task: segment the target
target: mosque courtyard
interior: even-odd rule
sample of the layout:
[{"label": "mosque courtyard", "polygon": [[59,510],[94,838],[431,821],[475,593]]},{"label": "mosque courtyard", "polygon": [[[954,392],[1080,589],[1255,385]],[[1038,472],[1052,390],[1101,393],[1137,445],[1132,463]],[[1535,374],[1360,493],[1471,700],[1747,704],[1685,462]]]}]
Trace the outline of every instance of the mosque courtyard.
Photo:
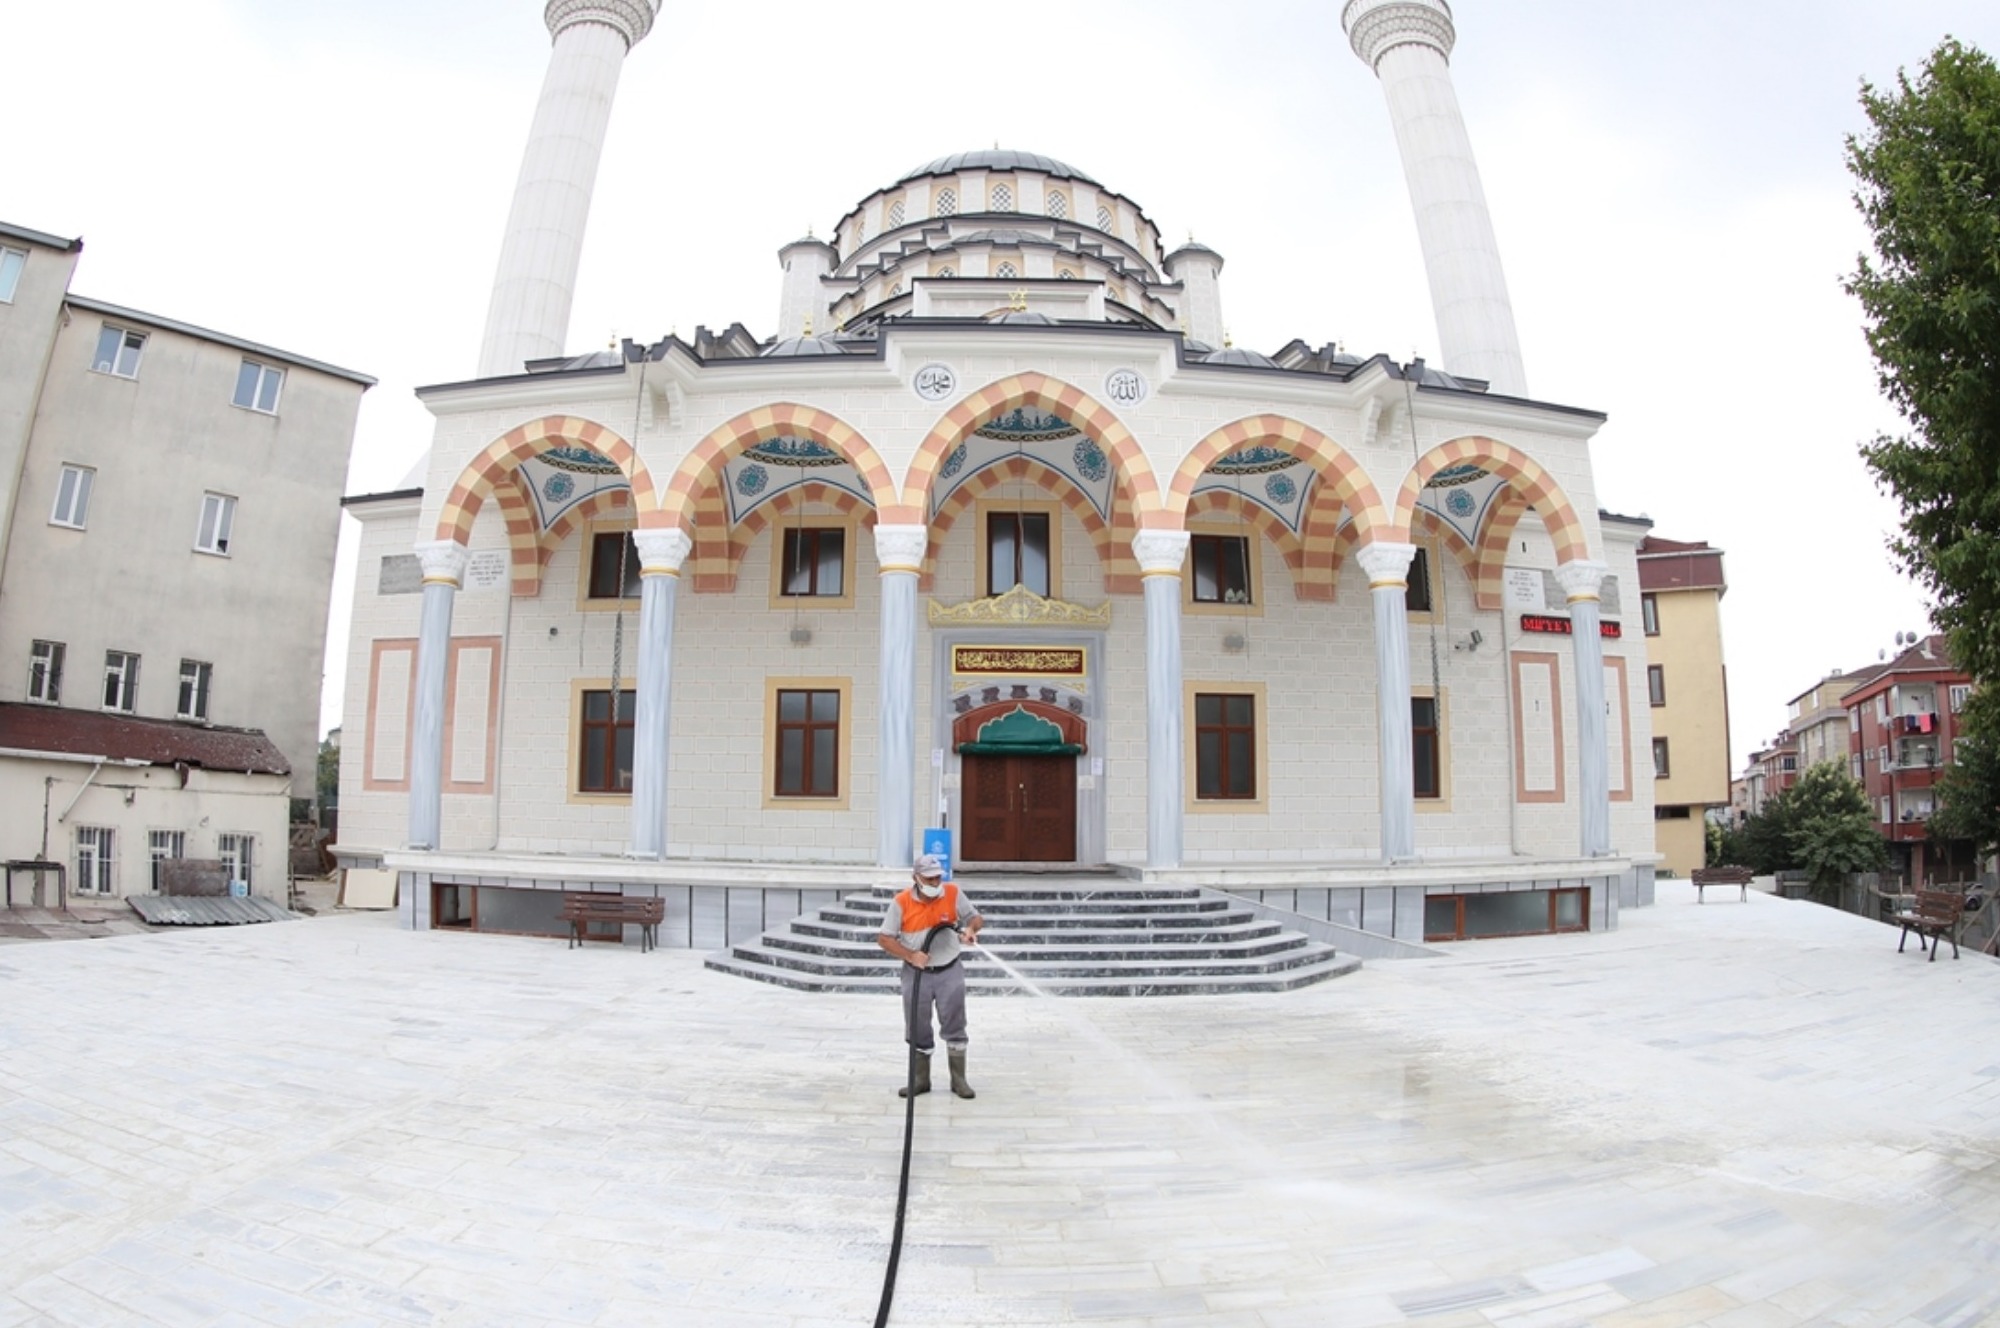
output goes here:
[{"label": "mosque courtyard", "polygon": [[[1356,974],[1288,995],[1089,1000],[975,999],[970,1103],[941,1091],[919,1101],[906,1244],[891,1323],[945,1325],[1715,1325],[1968,1325],[2000,1321],[2000,963],[1972,954],[1930,964],[1881,925],[1768,895],[1696,905],[1691,887],[1663,881],[1657,907],[1627,912],[1617,933],[1468,943],[1435,960],[1371,962]],[[398,930],[386,915],[339,915],[294,923],[0,947],[0,1324],[851,1325],[873,1323],[893,1219],[903,1117],[897,1005],[883,998],[810,996],[705,971],[699,954]]]}]

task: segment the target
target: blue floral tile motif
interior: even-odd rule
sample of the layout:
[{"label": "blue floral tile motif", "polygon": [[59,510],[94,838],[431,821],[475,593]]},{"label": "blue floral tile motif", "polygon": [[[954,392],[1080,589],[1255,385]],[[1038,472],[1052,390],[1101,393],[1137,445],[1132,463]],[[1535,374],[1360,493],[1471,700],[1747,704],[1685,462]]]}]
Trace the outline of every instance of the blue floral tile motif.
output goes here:
[{"label": "blue floral tile motif", "polygon": [[941,476],[947,479],[951,478],[958,474],[965,464],[967,453],[966,447],[962,442],[947,458],[943,463],[940,470]]},{"label": "blue floral tile motif", "polygon": [[1451,514],[1460,518],[1468,518],[1475,512],[1477,505],[1472,495],[1462,488],[1455,488],[1446,497],[1446,507]]},{"label": "blue floral tile motif", "polygon": [[1427,487],[1444,488],[1467,484],[1484,476],[1488,473],[1478,465],[1468,463],[1447,468],[1440,471],[1429,480]]},{"label": "blue floral tile motif", "polygon": [[1102,481],[1109,472],[1106,456],[1093,440],[1086,438],[1077,444],[1073,453],[1074,462],[1082,477],[1092,482]]},{"label": "blue floral tile motif", "polygon": [[552,503],[563,503],[574,493],[575,484],[568,474],[556,473],[548,477],[543,485],[543,496]]},{"label": "blue floral tile motif", "polygon": [[1288,506],[1296,499],[1298,491],[1296,483],[1288,476],[1281,472],[1270,476],[1265,485],[1266,493],[1272,502],[1281,506]]},{"label": "blue floral tile motif", "polygon": [[752,464],[743,468],[737,479],[736,486],[739,493],[746,497],[753,497],[764,490],[768,483],[768,474],[762,465]]},{"label": "blue floral tile motif", "polygon": [[1063,418],[1031,407],[1024,406],[1002,415],[976,431],[981,436],[1009,442],[1022,441],[1052,440],[1074,436],[1080,432],[1075,425]]},{"label": "blue floral tile motif", "polygon": [[764,463],[804,468],[829,466],[845,464],[846,458],[830,447],[812,440],[791,436],[778,436],[747,449],[746,454]]},{"label": "blue floral tile motif", "polygon": [[558,446],[543,450],[536,459],[554,468],[588,474],[618,474],[619,469],[616,463],[589,448],[580,446]]}]

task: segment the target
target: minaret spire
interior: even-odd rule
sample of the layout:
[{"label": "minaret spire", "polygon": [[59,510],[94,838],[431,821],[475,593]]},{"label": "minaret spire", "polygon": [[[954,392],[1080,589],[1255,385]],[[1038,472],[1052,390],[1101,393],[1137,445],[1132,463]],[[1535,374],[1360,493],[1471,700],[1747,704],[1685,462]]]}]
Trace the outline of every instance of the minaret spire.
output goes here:
[{"label": "minaret spire", "polygon": [[554,44],[524,155],[493,288],[479,366],[481,378],[521,373],[525,361],[563,355],[592,190],[624,57],[652,27],[662,0],[547,0],[544,17]]},{"label": "minaret spire", "polygon": [[1383,87],[1405,171],[1426,266],[1445,370],[1487,380],[1496,392],[1523,397],[1527,391],[1523,361],[1496,240],[1448,63],[1456,31],[1447,0],[1347,0],[1341,20],[1355,53],[1375,71]]}]

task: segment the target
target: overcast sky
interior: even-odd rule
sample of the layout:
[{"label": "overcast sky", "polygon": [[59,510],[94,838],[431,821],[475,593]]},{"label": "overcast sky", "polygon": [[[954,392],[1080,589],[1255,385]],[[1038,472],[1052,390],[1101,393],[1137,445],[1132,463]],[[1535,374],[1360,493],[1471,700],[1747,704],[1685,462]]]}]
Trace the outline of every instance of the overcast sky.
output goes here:
[{"label": "overcast sky", "polygon": [[[1927,626],[1923,596],[1895,570],[1883,544],[1896,510],[1873,486],[1855,446],[1899,422],[1878,393],[1856,306],[1839,288],[1865,243],[1842,160],[1843,137],[1861,128],[1858,86],[1917,66],[1945,34],[2000,52],[2000,7],[1991,0],[1687,0],[1671,6],[1576,0],[1460,0],[1454,71],[1500,240],[1533,396],[1610,415],[1593,448],[1601,505],[1726,550],[1725,646],[1736,762],[1783,725],[1784,703],[1832,670],[1872,662],[1896,632]],[[1059,156],[1140,203],[1173,244],[1191,234],[1226,255],[1222,300],[1237,344],[1270,351],[1296,336],[1366,354],[1439,356],[1410,208],[1378,84],[1341,37],[1338,0],[1019,0],[1007,6],[667,2],[659,24],[627,61],[599,182],[570,336],[572,351],[740,321],[762,336],[777,330],[779,246],[811,228],[822,236],[857,199],[931,157],[995,144]],[[363,403],[348,490],[392,488],[428,444],[431,422],[411,390],[472,375],[508,201],[549,48],[539,0],[95,0],[18,6],[8,19],[0,120],[10,126],[0,219],[88,241],[74,290],[324,359],[380,378]],[[347,520],[323,723],[338,724],[353,541]]]}]

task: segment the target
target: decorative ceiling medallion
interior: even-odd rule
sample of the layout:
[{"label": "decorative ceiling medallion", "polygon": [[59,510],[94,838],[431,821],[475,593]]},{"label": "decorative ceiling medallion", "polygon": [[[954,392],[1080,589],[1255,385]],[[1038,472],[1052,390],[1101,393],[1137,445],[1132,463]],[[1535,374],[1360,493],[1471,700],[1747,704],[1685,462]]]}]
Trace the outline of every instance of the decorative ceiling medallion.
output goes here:
[{"label": "decorative ceiling medallion", "polygon": [[1117,406],[1131,407],[1142,404],[1150,394],[1150,385],[1147,379],[1136,370],[1129,368],[1118,368],[1108,373],[1104,381],[1104,390],[1107,398]]},{"label": "decorative ceiling medallion", "polygon": [[1001,595],[948,606],[931,600],[928,607],[928,621],[931,626],[1026,626],[1106,628],[1111,624],[1112,604],[1108,601],[1094,609],[1080,605],[1039,596],[1025,586],[1017,585]]},{"label": "decorative ceiling medallion", "polygon": [[1210,467],[1210,471],[1221,474],[1252,474],[1283,470],[1299,463],[1297,458],[1284,450],[1263,444],[1258,444],[1237,451],[1217,459]]},{"label": "decorative ceiling medallion", "polygon": [[924,366],[917,371],[912,380],[913,391],[923,400],[931,402],[943,401],[955,393],[957,385],[956,373],[948,366],[940,363],[932,363]]}]

